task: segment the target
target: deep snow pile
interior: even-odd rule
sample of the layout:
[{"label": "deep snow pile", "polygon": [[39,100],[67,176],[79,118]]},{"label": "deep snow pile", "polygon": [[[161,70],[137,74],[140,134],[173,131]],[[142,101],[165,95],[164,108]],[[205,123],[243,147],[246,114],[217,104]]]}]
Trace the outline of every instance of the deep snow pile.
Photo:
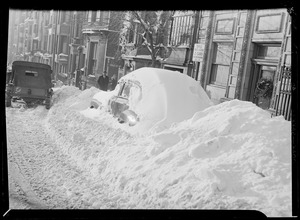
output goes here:
[{"label": "deep snow pile", "polygon": [[[78,166],[90,173],[92,177],[107,185],[107,191],[113,200],[117,201],[118,208],[166,208],[219,209],[253,209],[261,211],[268,216],[291,216],[291,123],[280,117],[271,118],[270,114],[249,102],[234,100],[219,104],[198,112],[190,119],[179,123],[173,124],[171,128],[159,132],[142,135],[133,135],[126,125],[117,123],[116,119],[103,110],[88,109],[92,96],[99,91],[96,87],[81,92],[75,87],[63,86],[55,91],[53,98],[53,105],[49,111],[46,120],[46,125],[49,133],[61,148],[62,153],[69,155]],[[102,208],[97,195],[90,196],[93,208]]]}]

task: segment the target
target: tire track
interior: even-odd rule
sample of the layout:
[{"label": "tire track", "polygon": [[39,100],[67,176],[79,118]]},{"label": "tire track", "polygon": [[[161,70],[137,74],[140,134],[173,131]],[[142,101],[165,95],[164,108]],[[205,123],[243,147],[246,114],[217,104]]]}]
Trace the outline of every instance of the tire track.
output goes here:
[{"label": "tire track", "polygon": [[[43,119],[45,119],[46,114],[44,109],[39,109],[35,110],[29,109],[22,112],[17,109],[7,108],[7,116],[6,120],[7,126],[7,135],[9,167],[10,198],[19,199],[21,203],[26,203],[25,207],[50,209],[79,208],[90,208],[97,197],[97,205],[102,201],[103,190],[94,190],[93,187],[100,184],[96,181],[89,178],[88,174],[84,173],[67,155],[62,154],[60,150],[51,139],[44,129]],[[92,196],[94,201],[89,201]],[[86,196],[87,193],[90,197]]]}]

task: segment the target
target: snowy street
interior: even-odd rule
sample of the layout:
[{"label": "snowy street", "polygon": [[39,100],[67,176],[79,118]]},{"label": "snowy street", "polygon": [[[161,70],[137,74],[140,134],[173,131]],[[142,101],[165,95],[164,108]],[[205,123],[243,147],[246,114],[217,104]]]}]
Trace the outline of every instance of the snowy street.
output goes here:
[{"label": "snowy street", "polygon": [[258,210],[269,216],[291,216],[291,124],[282,117],[271,118],[268,113],[251,103],[237,100],[222,103],[198,112],[190,119],[174,124],[169,128],[156,133],[135,134],[124,124],[119,124],[116,119],[102,109],[89,109],[91,99],[99,90],[93,87],[83,91],[71,86],[63,86],[55,89],[52,106],[49,111],[43,106],[25,109],[21,108],[6,108],[8,162],[10,209],[164,209],[221,209]]},{"label": "snowy street", "polygon": [[59,148],[49,136],[46,131],[44,119],[47,113],[44,109],[40,108],[40,113],[33,109],[29,109],[23,112],[18,109],[12,109],[8,111],[7,120],[7,126],[9,145],[8,151],[9,165],[9,182],[11,202],[12,209],[17,208],[41,208],[45,209],[50,208],[87,208],[91,205],[82,197],[82,192],[75,190],[82,187],[82,183],[86,184],[89,191],[92,191],[93,182],[84,171],[80,170],[71,160],[60,152]]}]

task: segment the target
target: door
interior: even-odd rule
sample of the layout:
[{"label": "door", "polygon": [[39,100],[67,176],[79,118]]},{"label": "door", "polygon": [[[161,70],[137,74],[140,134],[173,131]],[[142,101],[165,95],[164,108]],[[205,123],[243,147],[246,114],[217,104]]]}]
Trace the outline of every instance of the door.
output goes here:
[{"label": "door", "polygon": [[273,90],[274,82],[274,78],[276,71],[276,66],[262,65],[257,65],[256,71],[255,75],[257,76],[254,83],[255,87],[254,88],[253,98],[253,102],[259,107],[266,110],[270,108],[271,101]]},{"label": "door", "polygon": [[251,82],[250,95],[250,100],[263,109],[268,109],[270,108],[273,90],[274,83],[274,79],[277,67],[279,63],[281,51],[281,43],[269,43],[259,43],[255,44],[254,51],[252,62],[254,68],[253,69],[251,78],[252,78]]}]

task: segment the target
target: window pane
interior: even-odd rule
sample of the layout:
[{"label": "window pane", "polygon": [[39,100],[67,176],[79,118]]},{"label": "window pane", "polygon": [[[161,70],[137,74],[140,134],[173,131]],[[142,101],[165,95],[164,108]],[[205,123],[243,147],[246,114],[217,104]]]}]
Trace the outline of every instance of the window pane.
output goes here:
[{"label": "window pane", "polygon": [[206,28],[208,25],[208,21],[209,21],[208,17],[204,18],[201,19],[200,28]]},{"label": "window pane", "polygon": [[92,11],[89,11],[88,14],[88,22],[91,22],[92,20]]},{"label": "window pane", "polygon": [[226,86],[227,85],[227,81],[229,73],[229,66],[219,65],[213,64],[212,68],[211,83],[215,84],[222,85]]},{"label": "window pane", "polygon": [[99,21],[100,19],[100,14],[101,12],[100,11],[96,11],[96,20]]},{"label": "window pane", "polygon": [[217,44],[216,49],[215,59],[215,63],[229,65],[230,63],[232,51],[232,45],[230,44]]},{"label": "window pane", "polygon": [[231,34],[233,31],[234,20],[232,19],[228,19],[224,20],[218,20],[217,23],[216,32],[219,33],[224,33]]},{"label": "window pane", "polygon": [[258,21],[257,31],[266,32],[276,32],[280,30],[280,26],[282,18],[282,15],[280,14],[273,14],[275,15],[262,16],[258,17]]},{"label": "window pane", "polygon": [[291,65],[291,55],[290,54],[286,54],[285,57],[285,64],[287,65]]},{"label": "window pane", "polygon": [[258,56],[261,57],[279,57],[280,55],[280,47],[278,46],[279,47],[269,46],[261,46],[260,48],[259,46],[259,51]]},{"label": "window pane", "polygon": [[291,37],[288,37],[287,39],[286,46],[286,50],[287,52],[291,52]]},{"label": "window pane", "polygon": [[183,14],[179,16],[179,15],[177,12],[173,18],[172,29],[172,31],[170,40],[170,44],[173,45],[179,46],[180,45],[187,45],[190,43],[193,27],[193,19],[192,14],[189,14],[189,12],[184,12]]},{"label": "window pane", "polygon": [[96,11],[92,11],[91,20],[91,22],[95,22],[96,20]]}]

